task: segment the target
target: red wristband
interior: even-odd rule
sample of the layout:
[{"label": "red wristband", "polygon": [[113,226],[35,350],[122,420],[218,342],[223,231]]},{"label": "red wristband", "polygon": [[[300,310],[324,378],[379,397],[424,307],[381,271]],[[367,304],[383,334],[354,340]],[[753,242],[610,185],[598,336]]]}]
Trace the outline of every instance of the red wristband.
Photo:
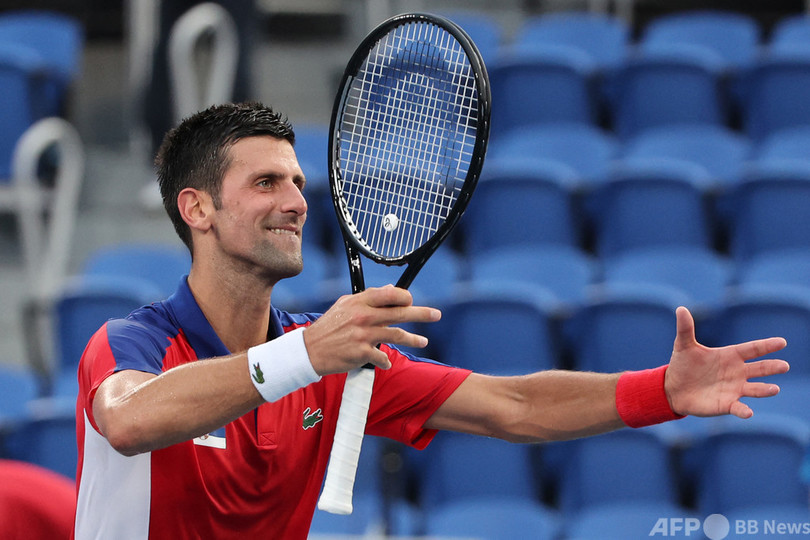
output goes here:
[{"label": "red wristband", "polygon": [[682,418],[684,417],[673,412],[666,396],[664,386],[664,381],[667,365],[656,368],[638,371],[629,371],[622,374],[619,379],[616,388],[616,408],[621,419],[629,427],[637,428]]}]

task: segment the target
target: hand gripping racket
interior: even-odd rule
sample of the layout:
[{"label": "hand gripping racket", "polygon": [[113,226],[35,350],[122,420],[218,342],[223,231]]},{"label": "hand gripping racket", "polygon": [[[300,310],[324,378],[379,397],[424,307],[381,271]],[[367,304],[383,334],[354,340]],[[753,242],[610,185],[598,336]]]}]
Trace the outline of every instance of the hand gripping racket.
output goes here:
[{"label": "hand gripping racket", "polygon": [[[368,35],[350,59],[340,85],[331,119],[329,149],[331,193],[346,248],[353,294],[365,289],[360,255],[384,265],[407,265],[396,286],[407,289],[424,264],[459,220],[470,199],[483,164],[489,132],[490,90],[486,70],[478,50],[465,32],[449,20],[426,14],[403,14],[385,21]],[[331,513],[348,514],[352,513],[352,492],[374,379],[374,367],[366,366],[348,373],[325,482],[318,507]]]}]

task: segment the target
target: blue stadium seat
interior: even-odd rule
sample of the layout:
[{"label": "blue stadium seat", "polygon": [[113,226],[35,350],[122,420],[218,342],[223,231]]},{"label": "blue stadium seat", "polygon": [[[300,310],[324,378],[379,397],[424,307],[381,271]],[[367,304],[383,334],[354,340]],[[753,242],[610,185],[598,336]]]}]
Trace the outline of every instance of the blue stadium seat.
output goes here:
[{"label": "blue stadium seat", "polygon": [[471,38],[480,52],[485,64],[489,65],[497,57],[504,38],[504,31],[498,20],[494,19],[488,14],[471,10],[460,9],[441,13],[461,27]]},{"label": "blue stadium seat", "polygon": [[566,246],[578,246],[581,240],[582,228],[575,206],[575,192],[577,188],[577,175],[568,167],[558,162],[523,159],[505,164],[490,162],[480,180],[461,225],[465,246],[465,253],[469,256],[505,246],[535,246],[548,244]]},{"label": "blue stadium seat", "polygon": [[586,190],[598,185],[608,177],[615,160],[619,157],[619,143],[612,134],[594,126],[578,123],[559,124],[528,126],[510,131],[510,133],[492,142],[488,151],[489,162],[516,161],[524,160],[528,157],[545,161],[558,162],[572,169],[577,177],[577,186]]},{"label": "blue stadium seat", "polygon": [[640,47],[665,46],[683,44],[699,45],[715,52],[732,70],[749,65],[758,56],[761,39],[759,25],[755,19],[742,13],[718,10],[692,10],[662,15],[652,20],[646,27],[640,39]]},{"label": "blue stadium seat", "polygon": [[550,246],[518,246],[495,249],[470,257],[471,285],[474,289],[477,283],[516,283],[547,288],[571,312],[587,300],[590,289],[600,277],[599,263],[593,256],[576,247],[548,245]]},{"label": "blue stadium seat", "polygon": [[531,540],[556,538],[560,530],[560,519],[554,512],[537,503],[521,500],[502,499],[495,497],[485,497],[475,501],[463,501],[428,510],[426,534],[432,537],[457,537],[476,538],[482,540]]},{"label": "blue stadium seat", "polygon": [[0,130],[0,185],[7,184],[11,181],[12,169],[12,157],[18,141],[25,131],[44,115],[41,104],[43,89],[36,75],[45,68],[44,61],[36,51],[30,48],[15,44],[11,44],[0,41],[0,90],[4,98],[0,101],[0,115],[3,119],[4,130]]},{"label": "blue stadium seat", "polygon": [[810,215],[807,211],[810,206],[810,169],[803,170],[795,169],[788,170],[767,168],[763,166],[752,169],[729,193],[730,244],[729,249],[732,255],[739,261],[777,250],[794,249],[805,249],[810,247]]},{"label": "blue stadium seat", "polygon": [[[675,504],[667,503],[639,501],[628,501],[586,509],[566,521],[564,539],[569,540],[624,540],[651,536],[660,519],[672,519],[689,520],[690,526],[702,526],[702,516],[698,516],[694,511]],[[671,534],[668,527],[666,533],[659,531],[660,535]],[[679,521],[677,525],[685,526],[685,521]],[[682,530],[676,532],[684,535],[688,534]],[[696,532],[690,528],[689,534]]]},{"label": "blue stadium seat", "polygon": [[7,444],[12,458],[36,464],[64,475],[69,478],[75,478],[78,458],[76,435],[75,398],[59,397],[55,398],[43,398],[31,402],[30,413],[8,437]]},{"label": "blue stadium seat", "polygon": [[810,169],[810,155],[807,150],[810,146],[810,125],[801,125],[776,131],[759,142],[752,157],[754,164],[760,167],[790,169],[788,168]]},{"label": "blue stadium seat", "polygon": [[574,351],[574,367],[579,370],[603,372],[614,372],[652,368],[667,363],[671,355],[676,326],[675,310],[678,306],[688,304],[688,296],[670,287],[637,283],[632,285],[614,284],[595,296],[577,311],[565,328],[565,334]]},{"label": "blue stadium seat", "polygon": [[729,259],[713,250],[689,247],[654,247],[645,249],[635,250],[612,257],[605,258],[603,262],[604,281],[609,284],[622,282],[628,284],[637,283],[660,284],[673,287],[687,294],[691,300],[687,306],[693,311],[711,312],[723,305],[733,278],[733,265]]},{"label": "blue stadium seat", "polygon": [[760,141],[782,129],[810,124],[810,106],[807,102],[806,97],[810,91],[810,48],[806,49],[791,48],[786,51],[773,53],[759,59],[741,75],[740,90],[742,97],[742,123],[745,133],[755,141]]},{"label": "blue stadium seat", "polygon": [[777,55],[785,53],[789,54],[798,49],[810,50],[810,17],[805,13],[801,14],[786,16],[776,22],[771,31],[770,38],[766,46],[768,53]]},{"label": "blue stadium seat", "polygon": [[806,288],[810,292],[810,252],[803,248],[771,251],[755,257],[741,261],[736,266],[736,273],[735,280],[741,289],[753,285],[787,285]]},{"label": "blue stadium seat", "polygon": [[675,124],[698,124],[725,125],[728,121],[728,105],[720,85],[723,64],[718,55],[709,49],[689,44],[678,44],[644,49],[617,68],[606,83],[614,130],[620,138],[627,139],[651,128]]},{"label": "blue stadium seat", "polygon": [[40,112],[42,116],[65,116],[66,101],[72,84],[78,77],[81,67],[84,43],[84,31],[79,20],[71,16],[49,10],[21,10],[5,12],[0,16],[0,42],[9,43],[29,47],[37,52],[44,63],[43,68],[37,75],[44,83]]},{"label": "blue stadium seat", "polygon": [[594,66],[588,57],[579,51],[559,46],[547,46],[527,52],[515,52],[500,56],[488,66],[493,102],[498,104],[492,109],[491,130],[493,141],[514,129],[526,126],[559,123],[575,123],[596,124],[596,97],[591,81],[594,71]]},{"label": "blue stadium seat", "polygon": [[[28,403],[41,395],[41,379],[33,370],[23,366],[17,366],[7,363],[0,363],[0,439],[4,432],[13,428],[28,415]],[[0,446],[0,455],[4,455],[4,449]]]},{"label": "blue stadium seat", "polygon": [[708,195],[714,184],[703,168],[696,165],[650,159],[642,162],[638,160],[623,162],[602,185],[589,194],[586,203],[588,211],[592,216],[596,252],[604,258],[634,249],[657,246],[690,246],[695,248],[710,249],[713,244],[715,232]]},{"label": "blue stadium seat", "polygon": [[56,356],[51,391],[54,395],[75,397],[78,389],[77,368],[82,354],[91,336],[110,318],[124,317],[135,309],[154,301],[161,296],[160,289],[152,283],[142,279],[104,275],[93,276],[87,275],[67,283],[56,297],[53,310],[56,345]]},{"label": "blue stadium seat", "polygon": [[501,497],[529,501],[538,501],[540,486],[533,469],[531,446],[511,443],[502,440],[451,432],[444,432],[439,434],[425,451],[423,469],[419,474],[419,504],[425,510],[457,502],[485,497]]},{"label": "blue stadium seat", "polygon": [[118,243],[99,248],[90,253],[83,265],[82,274],[86,276],[110,276],[116,278],[132,278],[145,280],[155,285],[160,290],[160,296],[152,300],[167,298],[176,291],[182,277],[189,272],[191,263],[190,255],[187,249],[181,245],[146,243]]},{"label": "blue stadium seat", "polygon": [[663,126],[644,131],[627,141],[623,146],[622,159],[661,159],[682,161],[703,166],[718,185],[729,186],[739,181],[753,150],[751,142],[745,136],[722,125],[690,124]]},{"label": "blue stadium seat", "polygon": [[589,56],[599,71],[609,70],[624,62],[629,53],[631,40],[629,25],[620,18],[610,15],[582,12],[570,11],[531,16],[524,19],[513,40],[513,49],[530,51],[548,45],[574,48]]},{"label": "blue stadium seat", "polygon": [[560,342],[554,322],[558,305],[557,299],[546,290],[538,287],[519,287],[512,284],[494,284],[461,294],[444,306],[442,320],[432,325],[430,333],[440,361],[453,365],[491,374],[524,374],[550,368],[557,367]]},{"label": "blue stadium seat", "polygon": [[559,489],[559,505],[564,514],[571,516],[585,509],[620,502],[655,503],[676,505],[678,498],[678,490],[670,447],[652,432],[641,430],[621,430],[594,437],[575,440],[567,444],[568,452],[563,465]]},{"label": "blue stadium seat", "polygon": [[728,418],[715,423],[713,432],[709,434],[691,450],[697,454],[697,509],[703,514],[721,513],[726,515],[735,510],[742,512],[747,508],[762,505],[775,505],[787,507],[807,505],[808,492],[800,477],[800,471],[810,435],[808,425],[793,418],[760,415],[744,421],[734,418]]}]

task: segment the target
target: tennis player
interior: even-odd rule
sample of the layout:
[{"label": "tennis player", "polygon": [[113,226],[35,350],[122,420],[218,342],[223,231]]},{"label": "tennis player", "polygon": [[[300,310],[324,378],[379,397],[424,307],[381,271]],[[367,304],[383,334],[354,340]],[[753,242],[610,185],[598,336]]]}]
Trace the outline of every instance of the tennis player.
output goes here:
[{"label": "tennis player", "polygon": [[301,239],[307,212],[303,174],[295,156],[293,128],[278,113],[260,104],[214,106],[185,120],[167,136],[158,153],[159,184],[166,209],[178,233],[192,253],[192,266],[173,296],[103,325],[92,337],[80,362],[77,432],[80,453],[75,538],[170,539],[197,538],[306,538],[329,456],[346,371],[370,363],[378,368],[366,432],[424,449],[438,430],[454,430],[522,442],[568,439],[672,420],[688,414],[751,416],[752,410],[739,399],[744,396],[765,397],[778,393],[778,386],[748,379],[786,372],[789,364],[780,360],[748,361],[784,348],[784,339],[771,338],[720,348],[708,348],[696,342],[692,317],[686,308],[678,308],[674,349],[668,364],[653,370],[616,374],[552,371],[517,377],[491,377],[408,356],[393,346],[423,347],[427,339],[391,325],[439,320],[437,309],[413,304],[409,291],[387,286],[340,298],[324,315],[286,313],[271,306],[273,285],[302,271]]}]

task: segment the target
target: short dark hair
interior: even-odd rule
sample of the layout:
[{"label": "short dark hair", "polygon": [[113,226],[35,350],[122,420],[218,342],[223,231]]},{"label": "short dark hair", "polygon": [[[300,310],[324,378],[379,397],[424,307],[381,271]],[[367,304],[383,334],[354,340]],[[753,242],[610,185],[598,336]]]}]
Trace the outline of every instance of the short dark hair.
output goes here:
[{"label": "short dark hair", "polygon": [[164,207],[170,218],[178,235],[188,248],[192,249],[191,231],[180,215],[177,202],[178,195],[184,188],[191,187],[209,193],[217,209],[220,204],[221,182],[230,163],[228,153],[233,144],[242,138],[267,135],[288,141],[294,145],[295,137],[293,129],[286,117],[276,112],[270,107],[257,102],[215,105],[188,117],[167,133],[156,155],[157,178]]}]

